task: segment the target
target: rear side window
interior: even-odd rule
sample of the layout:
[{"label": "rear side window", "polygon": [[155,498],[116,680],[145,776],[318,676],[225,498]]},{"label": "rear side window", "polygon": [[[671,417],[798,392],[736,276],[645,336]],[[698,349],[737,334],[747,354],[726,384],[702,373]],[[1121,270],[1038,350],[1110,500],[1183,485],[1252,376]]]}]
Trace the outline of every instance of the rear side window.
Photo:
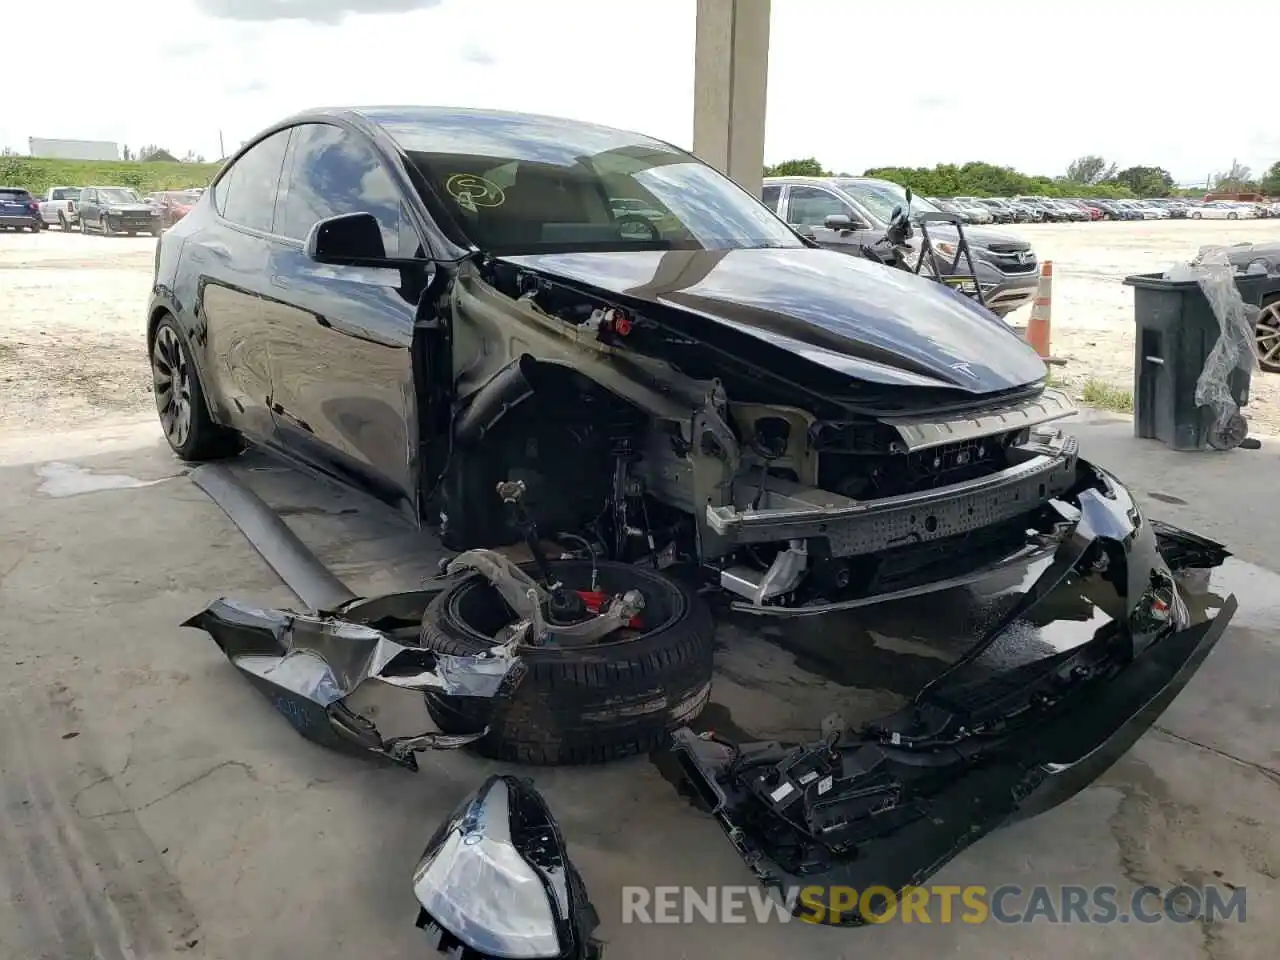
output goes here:
[{"label": "rear side window", "polygon": [[391,178],[370,146],[354,134],[339,126],[311,123],[294,128],[293,158],[274,232],[294,239],[303,240],[317,221],[334,216],[359,212],[371,213],[379,222],[386,254],[393,257],[398,255],[400,245],[401,197]]},{"label": "rear side window", "polygon": [[284,157],[291,131],[287,129],[278,132],[261,141],[239,158],[215,188],[218,211],[232,223],[267,232],[271,232],[277,191],[280,183]]}]

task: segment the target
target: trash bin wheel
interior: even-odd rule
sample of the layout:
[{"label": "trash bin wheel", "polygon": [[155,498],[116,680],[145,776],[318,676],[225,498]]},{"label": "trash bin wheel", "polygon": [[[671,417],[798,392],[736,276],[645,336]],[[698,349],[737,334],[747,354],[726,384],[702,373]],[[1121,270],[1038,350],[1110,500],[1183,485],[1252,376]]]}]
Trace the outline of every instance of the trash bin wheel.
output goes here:
[{"label": "trash bin wheel", "polygon": [[[510,699],[499,703],[492,717],[493,704],[485,700],[427,694],[430,714],[444,732],[473,731],[487,721],[491,732],[471,747],[489,758],[542,765],[594,764],[643,753],[661,745],[670,731],[694,719],[708,701],[711,683],[714,627],[709,608],[689,587],[642,565],[597,561],[598,590],[609,597],[636,588],[646,599],[637,629],[623,628],[595,643],[578,646],[523,646],[517,651],[526,669]],[[516,620],[513,612],[483,575],[475,574],[452,585],[433,600],[424,613],[421,634],[423,647],[441,653],[470,656],[493,648],[496,634]],[[592,583],[592,562],[584,560],[551,561],[552,573],[571,590],[588,590]]]}]

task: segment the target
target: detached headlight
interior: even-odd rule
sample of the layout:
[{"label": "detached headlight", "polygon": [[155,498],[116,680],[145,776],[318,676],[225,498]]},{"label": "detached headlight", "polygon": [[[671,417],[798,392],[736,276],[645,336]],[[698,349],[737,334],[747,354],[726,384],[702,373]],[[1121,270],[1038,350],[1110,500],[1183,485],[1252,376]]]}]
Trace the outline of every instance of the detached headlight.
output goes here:
[{"label": "detached headlight", "polygon": [[516,960],[543,960],[585,957],[588,934],[596,922],[580,879],[567,857],[560,833],[542,797],[527,783],[511,776],[492,776],[469,798],[433,838],[414,874],[414,892],[422,908],[417,925],[440,934],[439,950],[449,953],[460,944],[467,956]]}]

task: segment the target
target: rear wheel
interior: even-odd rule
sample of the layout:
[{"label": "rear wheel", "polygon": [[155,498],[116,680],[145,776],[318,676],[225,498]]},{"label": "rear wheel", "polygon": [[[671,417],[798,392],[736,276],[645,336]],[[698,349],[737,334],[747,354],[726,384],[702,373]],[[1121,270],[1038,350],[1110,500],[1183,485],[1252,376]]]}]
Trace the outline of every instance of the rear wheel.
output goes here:
[{"label": "rear wheel", "polygon": [[[434,719],[444,732],[467,732],[489,724],[490,732],[472,746],[484,757],[543,765],[596,763],[641,754],[661,745],[671,730],[696,718],[708,700],[711,684],[714,628],[709,608],[691,589],[653,570],[632,564],[598,561],[598,589],[607,596],[638,589],[645,598],[641,629],[621,629],[595,643],[579,646],[520,647],[517,653],[527,670],[510,699],[500,702],[494,715],[490,701],[428,694],[426,703]],[[452,586],[435,599],[424,613],[421,636],[424,647],[439,653],[470,656],[493,648],[496,634],[514,621],[515,615],[485,578],[477,574]],[[586,560],[551,561],[554,574],[570,589],[590,589],[593,565]]]},{"label": "rear wheel", "polygon": [[1238,213],[1232,211],[1227,214],[1227,219],[1232,220],[1238,220]]},{"label": "rear wheel", "polygon": [[188,348],[172,317],[166,316],[158,323],[152,344],[151,357],[154,394],[158,413],[166,439],[174,452],[184,460],[199,461],[221,458],[238,452],[240,440],[235,433],[216,424],[210,416],[197,371],[191,361]]}]

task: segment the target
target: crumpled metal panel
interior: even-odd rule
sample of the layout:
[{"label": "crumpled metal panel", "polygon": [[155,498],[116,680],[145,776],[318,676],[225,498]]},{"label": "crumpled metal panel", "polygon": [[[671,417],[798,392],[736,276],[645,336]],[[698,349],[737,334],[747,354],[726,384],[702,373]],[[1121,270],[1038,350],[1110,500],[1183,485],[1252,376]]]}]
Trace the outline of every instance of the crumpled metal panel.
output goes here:
[{"label": "crumpled metal panel", "polygon": [[[222,597],[182,625],[205,629],[232,663],[304,737],[322,745],[379,756],[416,770],[415,753],[421,750],[457,748],[485,736],[488,728],[449,736],[433,730],[422,694],[431,693],[497,700],[510,695],[524,672],[523,663],[504,646],[480,656],[449,656],[402,644],[376,628],[346,619],[262,608]],[[362,703],[390,698],[403,701],[405,692],[418,695],[413,700],[421,707],[421,733],[385,738],[374,724],[346,701],[359,695]]]}]

